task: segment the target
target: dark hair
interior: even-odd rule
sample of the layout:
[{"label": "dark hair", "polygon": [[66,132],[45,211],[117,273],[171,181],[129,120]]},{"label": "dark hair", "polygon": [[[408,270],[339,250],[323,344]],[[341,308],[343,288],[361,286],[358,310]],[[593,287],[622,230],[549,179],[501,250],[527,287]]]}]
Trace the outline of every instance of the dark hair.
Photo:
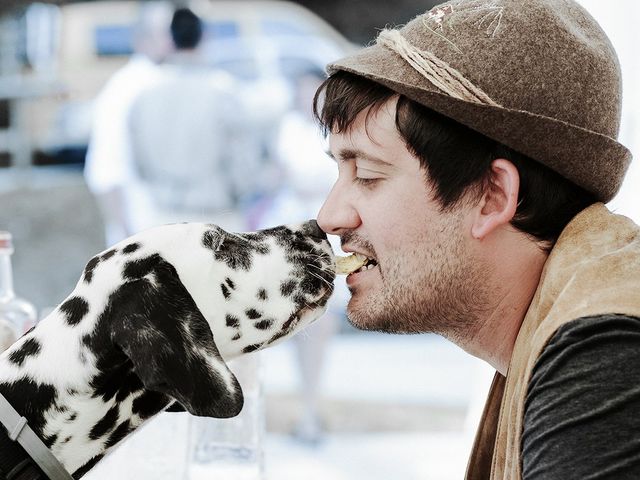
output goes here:
[{"label": "dark hair", "polygon": [[180,8],[175,11],[173,15],[170,27],[173,42],[177,49],[193,49],[198,45],[202,37],[203,29],[201,19],[188,8]]},{"label": "dark hair", "polygon": [[[563,229],[576,214],[597,200],[596,196],[588,192],[547,167],[512,149],[483,135],[384,86],[360,76],[348,72],[338,71],[329,77],[319,88],[314,99],[314,113],[326,133],[338,133],[347,131],[359,113],[371,106],[366,118],[374,113],[388,100],[398,95],[395,125],[405,142],[407,149],[418,157],[422,166],[428,174],[428,180],[435,191],[435,199],[440,205],[442,212],[452,208],[465,199],[479,199],[491,179],[491,162],[498,158],[504,158],[513,163],[520,175],[520,185],[517,210],[510,224],[539,242],[544,250],[550,250]],[[324,93],[324,99],[320,108],[320,98]]]}]

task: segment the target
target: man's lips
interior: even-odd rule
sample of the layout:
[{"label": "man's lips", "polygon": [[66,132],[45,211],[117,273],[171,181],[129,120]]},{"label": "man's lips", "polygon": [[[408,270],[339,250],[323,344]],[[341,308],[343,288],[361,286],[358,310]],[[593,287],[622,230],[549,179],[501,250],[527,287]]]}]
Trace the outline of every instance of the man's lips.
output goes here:
[{"label": "man's lips", "polygon": [[358,273],[362,273],[377,267],[378,263],[376,259],[371,256],[369,256],[350,248],[344,246],[343,250],[351,255],[344,257],[338,257],[336,264],[336,273],[350,276]]},{"label": "man's lips", "polygon": [[361,250],[360,250],[355,247],[351,247],[347,245],[345,245],[341,246],[341,248],[345,253],[352,254],[358,254],[366,257],[371,260],[373,260],[377,262],[377,260],[374,255],[368,252]]}]

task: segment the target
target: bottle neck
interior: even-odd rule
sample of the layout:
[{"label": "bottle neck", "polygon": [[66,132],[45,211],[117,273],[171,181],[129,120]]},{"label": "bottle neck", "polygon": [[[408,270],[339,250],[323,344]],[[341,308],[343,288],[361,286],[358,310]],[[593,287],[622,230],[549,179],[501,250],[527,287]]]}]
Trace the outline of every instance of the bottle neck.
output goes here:
[{"label": "bottle neck", "polygon": [[0,299],[10,298],[14,296],[13,283],[12,271],[11,258],[11,253],[5,252],[0,251]]}]

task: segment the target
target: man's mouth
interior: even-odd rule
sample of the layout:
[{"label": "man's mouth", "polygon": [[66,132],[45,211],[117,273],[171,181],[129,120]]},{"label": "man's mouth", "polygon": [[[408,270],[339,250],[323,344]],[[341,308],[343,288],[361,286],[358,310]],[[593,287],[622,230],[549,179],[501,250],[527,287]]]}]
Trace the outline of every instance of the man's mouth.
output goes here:
[{"label": "man's mouth", "polygon": [[349,275],[353,273],[358,273],[375,268],[378,264],[376,260],[372,258],[358,253],[355,253],[346,257],[338,257],[336,260],[336,273],[339,274]]}]

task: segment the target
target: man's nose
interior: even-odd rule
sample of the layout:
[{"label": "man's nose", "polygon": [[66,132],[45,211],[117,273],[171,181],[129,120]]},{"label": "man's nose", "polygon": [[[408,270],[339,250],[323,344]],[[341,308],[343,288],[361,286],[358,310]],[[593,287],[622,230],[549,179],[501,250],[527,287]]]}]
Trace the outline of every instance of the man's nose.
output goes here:
[{"label": "man's nose", "polygon": [[352,230],[358,227],[360,223],[360,218],[356,209],[348,200],[348,196],[342,189],[339,181],[334,186],[325,201],[317,217],[317,221],[321,229],[328,234],[339,235],[348,230]]}]

